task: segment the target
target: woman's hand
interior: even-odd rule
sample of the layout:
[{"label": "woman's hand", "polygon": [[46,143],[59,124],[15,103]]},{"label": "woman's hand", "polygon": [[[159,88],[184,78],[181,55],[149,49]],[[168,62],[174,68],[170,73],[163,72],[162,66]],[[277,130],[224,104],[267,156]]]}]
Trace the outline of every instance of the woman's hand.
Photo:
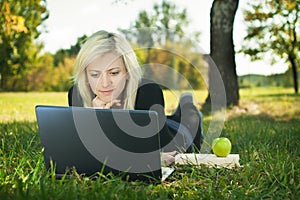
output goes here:
[{"label": "woman's hand", "polygon": [[115,100],[110,101],[112,102],[105,102],[101,100],[97,95],[92,101],[92,103],[93,107],[98,108],[105,109],[109,109],[113,107],[114,105],[117,106],[121,106],[120,100],[115,99]]},{"label": "woman's hand", "polygon": [[175,151],[171,151],[173,152],[164,152],[161,154],[161,158],[162,166],[168,166],[175,163],[175,155],[179,152]]}]

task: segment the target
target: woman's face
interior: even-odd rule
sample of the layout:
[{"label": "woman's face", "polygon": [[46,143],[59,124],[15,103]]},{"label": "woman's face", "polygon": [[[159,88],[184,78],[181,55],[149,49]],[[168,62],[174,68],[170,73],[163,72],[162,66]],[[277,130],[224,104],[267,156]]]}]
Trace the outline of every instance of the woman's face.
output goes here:
[{"label": "woman's face", "polygon": [[125,87],[128,76],[127,72],[122,56],[119,56],[113,53],[107,53],[97,57],[87,66],[86,71],[87,78],[91,88],[95,95],[97,95],[103,102],[107,103],[118,98],[123,91]]}]

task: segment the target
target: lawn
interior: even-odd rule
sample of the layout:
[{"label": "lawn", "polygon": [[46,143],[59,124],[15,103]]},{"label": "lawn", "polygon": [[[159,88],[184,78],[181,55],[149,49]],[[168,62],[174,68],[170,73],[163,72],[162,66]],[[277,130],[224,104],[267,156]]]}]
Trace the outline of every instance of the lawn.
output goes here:
[{"label": "lawn", "polygon": [[[226,120],[221,135],[227,137],[232,141],[233,148],[231,152],[240,154],[240,163],[243,167],[234,169],[187,166],[175,166],[176,170],[167,181],[156,185],[139,182],[128,182],[113,176],[102,176],[96,180],[80,176],[75,173],[68,179],[55,180],[53,172],[46,171],[43,162],[43,155],[34,114],[34,106],[38,104],[67,105],[66,93],[0,93],[0,199],[259,199],[263,198],[270,199],[300,199],[300,95],[294,95],[292,89],[274,88],[254,88],[240,90],[241,99],[239,106],[228,108],[226,114]],[[165,92],[167,112],[171,112],[176,105],[176,95]],[[198,102],[204,102],[206,93],[199,91],[194,94]],[[206,130],[210,122],[210,116],[204,115],[204,129]]]}]

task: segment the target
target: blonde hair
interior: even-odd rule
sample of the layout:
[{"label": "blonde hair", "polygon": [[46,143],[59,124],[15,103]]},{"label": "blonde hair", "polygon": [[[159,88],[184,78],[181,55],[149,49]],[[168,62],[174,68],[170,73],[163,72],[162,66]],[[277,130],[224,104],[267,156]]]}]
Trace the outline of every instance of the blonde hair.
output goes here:
[{"label": "blonde hair", "polygon": [[113,52],[122,57],[128,74],[128,79],[127,84],[125,88],[124,95],[124,109],[134,109],[137,91],[139,83],[142,77],[142,72],[141,68],[138,63],[136,56],[132,48],[126,39],[114,33],[110,33],[105,31],[98,31],[90,36],[83,45],[78,54],[75,61],[74,72],[74,83],[77,84],[80,96],[82,97],[83,105],[85,107],[92,107],[92,99],[93,93],[88,82],[86,74],[86,67],[97,57],[106,53]]}]

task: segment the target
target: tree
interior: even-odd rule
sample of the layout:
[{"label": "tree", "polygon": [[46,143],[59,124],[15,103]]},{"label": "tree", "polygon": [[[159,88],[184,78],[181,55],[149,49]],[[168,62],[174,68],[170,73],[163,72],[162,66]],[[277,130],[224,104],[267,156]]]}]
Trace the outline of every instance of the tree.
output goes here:
[{"label": "tree", "polygon": [[219,71],[224,84],[226,96],[226,101],[227,105],[237,105],[239,100],[239,90],[237,76],[236,72],[235,55],[234,47],[233,42],[233,25],[234,19],[238,5],[239,0],[214,0],[212,5],[210,17],[211,22],[210,29],[211,27],[210,46],[210,55],[216,67],[212,67],[212,64],[210,64],[209,73],[209,94],[206,100],[205,106],[209,105],[213,99],[218,100],[214,103],[221,104],[215,106],[227,106],[218,101],[223,99],[222,94],[220,90],[219,84],[216,84],[216,72]]},{"label": "tree", "polygon": [[63,62],[61,63],[56,67],[52,71],[52,79],[51,84],[52,90],[57,91],[67,91],[72,85],[72,77],[73,69],[75,61],[75,57],[65,57]]},{"label": "tree", "polygon": [[44,53],[38,60],[38,61],[32,69],[27,73],[26,77],[26,81],[23,82],[23,85],[25,85],[27,91],[51,91],[52,89],[51,85],[53,81],[53,73],[54,69],[53,62],[53,58],[52,54],[48,53]]},{"label": "tree", "polygon": [[0,24],[1,28],[0,33],[0,77],[1,81],[0,86],[0,90],[16,90],[21,80],[23,80],[26,75],[26,71],[37,62],[39,52],[42,48],[42,44],[37,44],[36,40],[41,33],[42,30],[41,25],[44,20],[49,16],[46,7],[46,0],[1,0],[0,5],[1,10],[0,17]]},{"label": "tree", "polygon": [[[145,11],[145,10],[140,12],[136,21],[133,22],[128,29],[126,30],[122,29],[118,29],[125,34],[127,38],[131,41],[136,41],[139,45],[151,47],[155,44],[159,44],[161,45],[166,44],[167,40],[171,41],[182,38],[185,34],[184,30],[189,24],[187,17],[187,13],[186,9],[180,9],[173,3],[163,0],[161,4],[154,4],[153,10]],[[133,33],[127,30],[133,30],[131,29],[136,29],[136,33]]]},{"label": "tree", "polygon": [[72,46],[68,49],[59,49],[54,55],[54,66],[57,67],[60,63],[64,64],[65,60],[66,57],[71,58],[76,57],[80,50],[82,45],[85,41],[87,39],[87,35],[83,35],[83,36],[77,38],[77,41],[75,45],[70,45]]},{"label": "tree", "polygon": [[247,25],[247,34],[245,38],[245,43],[242,47],[241,52],[251,56],[252,60],[262,59],[267,55],[269,55],[273,64],[280,59],[282,59],[291,66],[295,93],[298,93],[297,60],[298,62],[300,56],[299,52],[300,48],[300,0],[262,0],[258,1],[252,1],[248,3],[249,9],[244,11],[244,18]]},{"label": "tree", "polygon": [[[199,59],[195,59],[195,52],[190,52],[195,49],[195,41],[198,42],[200,33],[197,32],[188,37],[185,31],[189,25],[189,21],[187,16],[187,12],[185,8],[181,9],[172,3],[165,0],[160,3],[153,6],[153,10],[141,11],[138,15],[137,19],[133,22],[127,30],[119,29],[131,43],[136,44],[138,50],[136,50],[139,57],[142,55],[142,64],[147,64],[148,67],[145,71],[145,75],[149,78],[156,78],[161,77],[168,86],[174,85],[172,86],[178,90],[178,86],[181,87],[180,81],[178,77],[179,72],[181,75],[188,74],[185,78],[192,83],[193,88],[200,88],[202,85],[199,74],[195,74],[192,64],[196,65],[202,62],[201,54],[198,52]],[[165,77],[170,75],[170,71],[167,72],[161,67],[156,66],[152,63],[158,63],[165,66],[169,66],[176,70],[172,71],[173,75],[167,79]],[[188,59],[182,62],[181,55]],[[187,63],[187,61],[192,59],[195,63]],[[182,69],[186,69],[189,73],[184,73]],[[190,38],[194,38],[192,43]],[[199,77],[197,78],[193,77],[194,75]],[[162,75],[167,74],[166,76]]]}]

